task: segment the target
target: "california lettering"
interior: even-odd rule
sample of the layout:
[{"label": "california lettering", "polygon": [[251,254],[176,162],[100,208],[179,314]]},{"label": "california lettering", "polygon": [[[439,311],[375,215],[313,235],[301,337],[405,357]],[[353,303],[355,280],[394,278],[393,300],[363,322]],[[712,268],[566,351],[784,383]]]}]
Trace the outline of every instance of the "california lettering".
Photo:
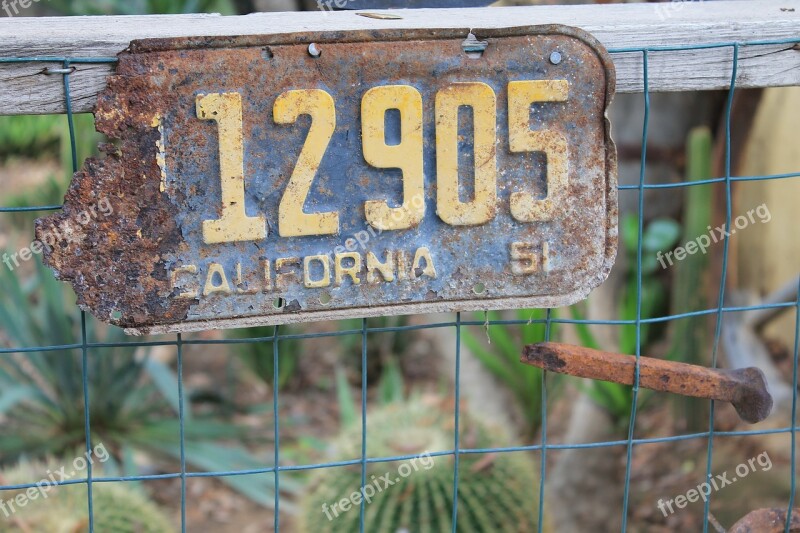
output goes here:
[{"label": "california lettering", "polygon": [[309,289],[351,285],[388,283],[422,279],[437,279],[437,271],[430,250],[426,247],[421,247],[411,252],[403,250],[386,250],[381,253],[342,252],[295,257],[266,258],[248,262],[237,261],[232,267],[225,267],[221,263],[213,261],[202,267],[194,264],[187,264],[176,267],[171,271],[171,285],[175,296],[179,298],[197,299],[217,295],[249,294],[281,292],[299,284]]}]

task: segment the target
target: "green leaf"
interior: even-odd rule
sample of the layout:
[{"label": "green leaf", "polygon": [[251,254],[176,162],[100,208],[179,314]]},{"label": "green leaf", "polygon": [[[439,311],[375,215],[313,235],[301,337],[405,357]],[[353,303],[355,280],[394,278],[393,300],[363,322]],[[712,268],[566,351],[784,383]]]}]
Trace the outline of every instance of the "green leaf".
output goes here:
[{"label": "green leaf", "polygon": [[638,247],[638,242],[639,224],[638,217],[634,214],[630,213],[622,217],[620,227],[620,238],[625,250],[630,254],[636,254]]},{"label": "green leaf", "polygon": [[382,405],[386,405],[403,401],[405,394],[405,388],[401,370],[395,358],[393,357],[388,360],[383,369],[382,374],[377,386],[379,400]]},{"label": "green leaf", "polygon": [[[515,342],[510,333],[510,326],[502,324],[489,325],[488,332],[489,338],[492,344],[496,345],[500,349],[494,351],[499,354],[515,361],[519,360],[520,347]],[[498,320],[502,317],[497,313],[490,313],[490,320]]]},{"label": "green leaf", "polygon": [[[258,460],[246,450],[240,447],[219,445],[207,442],[196,442],[186,441],[184,448],[187,463],[208,472],[234,472],[260,469],[265,467],[265,463]],[[250,499],[268,508],[274,508],[275,478],[273,473],[253,473],[218,476],[219,479]],[[301,489],[299,483],[287,476],[282,476],[281,481],[281,491],[290,494],[298,494]],[[176,458],[180,458],[180,445],[170,445],[163,443],[155,443],[155,447]],[[281,501],[281,509],[290,513],[296,512],[295,506],[289,502]]]},{"label": "green leaf", "polygon": [[658,218],[651,221],[644,232],[642,245],[644,250],[650,252],[667,251],[677,242],[680,236],[680,225],[674,220],[667,218]]},{"label": "green leaf", "polygon": [[35,397],[39,391],[34,387],[23,385],[13,387],[3,390],[0,396],[0,415],[4,414],[9,410],[21,402]]},{"label": "green leaf", "polygon": [[643,252],[642,261],[642,272],[643,276],[651,275],[659,270],[660,264],[657,255],[653,253],[647,252]]},{"label": "green leaf", "polygon": [[462,331],[462,340],[473,355],[481,362],[483,366],[502,382],[509,383],[514,383],[516,380],[516,376],[512,370],[505,363],[501,356],[496,354],[491,351],[480,341],[476,338],[470,329],[466,328]]},{"label": "green leaf", "polygon": [[[636,320],[637,316],[638,297],[637,294],[637,280],[630,276],[625,285],[625,290],[621,304],[620,317],[622,320],[631,321]],[[624,354],[634,354],[636,350],[636,325],[623,325],[619,327],[619,351]]]},{"label": "green leaf", "polygon": [[[144,367],[158,390],[164,398],[170,405],[177,415],[180,411],[178,378],[169,367],[152,357],[144,357]],[[191,420],[191,412],[190,405],[186,400],[186,395],[184,395],[183,417],[187,421]]]},{"label": "green leaf", "polygon": [[[594,349],[601,349],[598,342],[591,331],[589,325],[583,322],[578,322],[574,324],[580,341],[582,346]],[[577,305],[574,305],[569,308],[571,316],[573,320],[585,320]]]},{"label": "green leaf", "polygon": [[[614,419],[621,421],[626,420],[630,415],[631,398],[630,393],[630,387],[593,379],[587,387],[583,382],[579,382],[578,387],[589,395],[594,402],[607,410]],[[588,325],[584,323],[576,323],[575,327],[582,345],[594,349],[602,349],[592,333]],[[621,326],[620,331],[620,345],[632,342],[635,346],[635,326]],[[578,307],[574,305],[570,307],[571,317],[577,320],[584,320]],[[630,340],[632,331],[634,341]]]},{"label": "green leaf", "polygon": [[345,370],[337,366],[335,371],[337,400],[339,408],[340,418],[340,423],[341,427],[347,427],[355,423],[359,417],[357,416],[355,404],[352,397],[349,383],[346,376]]},{"label": "green leaf", "polygon": [[[537,321],[545,320],[547,316],[547,309],[522,309],[517,312],[519,318],[531,322],[522,327],[522,344],[527,345],[539,342],[543,342],[545,339],[546,324],[542,323],[533,323]],[[555,310],[551,313],[555,317]]]}]

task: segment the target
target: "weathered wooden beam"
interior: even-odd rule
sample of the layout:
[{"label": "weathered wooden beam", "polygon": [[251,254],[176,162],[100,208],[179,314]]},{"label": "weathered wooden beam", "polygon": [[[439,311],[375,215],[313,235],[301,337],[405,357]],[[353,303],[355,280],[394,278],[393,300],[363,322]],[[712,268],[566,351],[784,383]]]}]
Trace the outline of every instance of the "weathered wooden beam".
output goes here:
[{"label": "weathered wooden beam", "polygon": [[[618,92],[641,92],[643,88],[643,53],[621,50],[722,44],[784,41],[778,44],[740,46],[737,88],[800,85],[800,0],[751,0],[737,1],[602,5],[399,10],[385,11],[403,18],[381,19],[363,17],[356,12],[306,12],[264,13],[231,17],[207,15],[32,18],[0,18],[0,114],[57,113],[65,112],[62,76],[42,74],[44,67],[60,67],[60,62],[2,63],[3,58],[28,57],[113,57],[128,46],[130,40],[154,37],[204,36],[293,33],[336,30],[462,28],[496,28],[555,23],[580,27],[592,33],[611,51],[617,68]],[[733,53],[732,45],[688,50],[666,50],[649,52],[649,87],[651,91],[705,90],[727,88],[730,83]],[[105,87],[105,78],[113,69],[113,64],[77,64],[70,77],[73,109],[77,112],[92,111],[97,93]]]}]

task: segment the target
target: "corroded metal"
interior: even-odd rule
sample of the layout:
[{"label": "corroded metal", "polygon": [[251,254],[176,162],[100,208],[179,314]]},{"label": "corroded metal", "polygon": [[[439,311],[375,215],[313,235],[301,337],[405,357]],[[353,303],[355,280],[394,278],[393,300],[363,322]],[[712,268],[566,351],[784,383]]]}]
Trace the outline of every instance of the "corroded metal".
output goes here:
[{"label": "corroded metal", "polygon": [[790,521],[787,525],[787,508],[763,508],[752,511],[733,525],[728,531],[728,533],[782,533],[787,531],[790,533],[800,533],[800,508],[793,508]]},{"label": "corroded metal", "polygon": [[[403,313],[567,305],[580,300],[607,277],[617,250],[616,156],[606,116],[615,82],[612,62],[597,41],[580,30],[559,26],[540,26],[499,30],[366,31],[257,36],[136,40],[119,57],[117,69],[97,101],[96,128],[117,143],[104,146],[105,159],[90,159],[73,178],[61,213],[37,220],[38,237],[71,232],[45,249],[45,260],[60,279],[72,282],[82,308],[135,334]],[[74,223],[76,218],[101,201],[109,202],[114,213]],[[464,50],[469,32],[486,45],[485,50]],[[376,111],[378,105],[403,107],[402,114]],[[554,50],[563,58],[557,65],[549,61]]]},{"label": "corroded metal", "polygon": [[[639,357],[639,386],[654,390],[694,397],[730,402],[744,421],[754,423],[764,420],[771,413],[773,402],[767,388],[763,372],[755,367],[731,370],[710,368],[673,361],[644,357]],[[551,342],[537,344],[525,346],[521,359],[525,363],[557,373],[633,386],[635,380],[636,356],[605,352],[583,347]]]}]

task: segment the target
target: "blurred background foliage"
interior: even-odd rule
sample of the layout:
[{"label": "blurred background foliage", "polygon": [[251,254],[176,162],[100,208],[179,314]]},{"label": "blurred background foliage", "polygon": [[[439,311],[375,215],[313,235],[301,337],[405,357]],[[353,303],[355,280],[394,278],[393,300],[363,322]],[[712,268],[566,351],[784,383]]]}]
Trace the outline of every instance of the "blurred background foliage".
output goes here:
[{"label": "blurred background foliage", "polygon": [[[0,165],[11,168],[27,182],[32,178],[31,174],[37,176],[35,187],[4,183],[3,206],[16,208],[23,207],[60,205],[72,174],[72,156],[67,117],[62,115],[20,115],[16,116],[0,116]],[[81,113],[73,116],[76,141],[76,153],[79,166],[89,156],[98,155],[97,145],[104,137],[95,131],[92,114]],[[10,216],[10,221],[18,228],[29,227],[38,214],[27,212],[17,212]]]},{"label": "blurred background foliage", "polygon": [[130,15],[163,14],[210,13],[219,13],[225,15],[230,15],[239,13],[233,0],[49,0],[47,8],[63,15]]}]

